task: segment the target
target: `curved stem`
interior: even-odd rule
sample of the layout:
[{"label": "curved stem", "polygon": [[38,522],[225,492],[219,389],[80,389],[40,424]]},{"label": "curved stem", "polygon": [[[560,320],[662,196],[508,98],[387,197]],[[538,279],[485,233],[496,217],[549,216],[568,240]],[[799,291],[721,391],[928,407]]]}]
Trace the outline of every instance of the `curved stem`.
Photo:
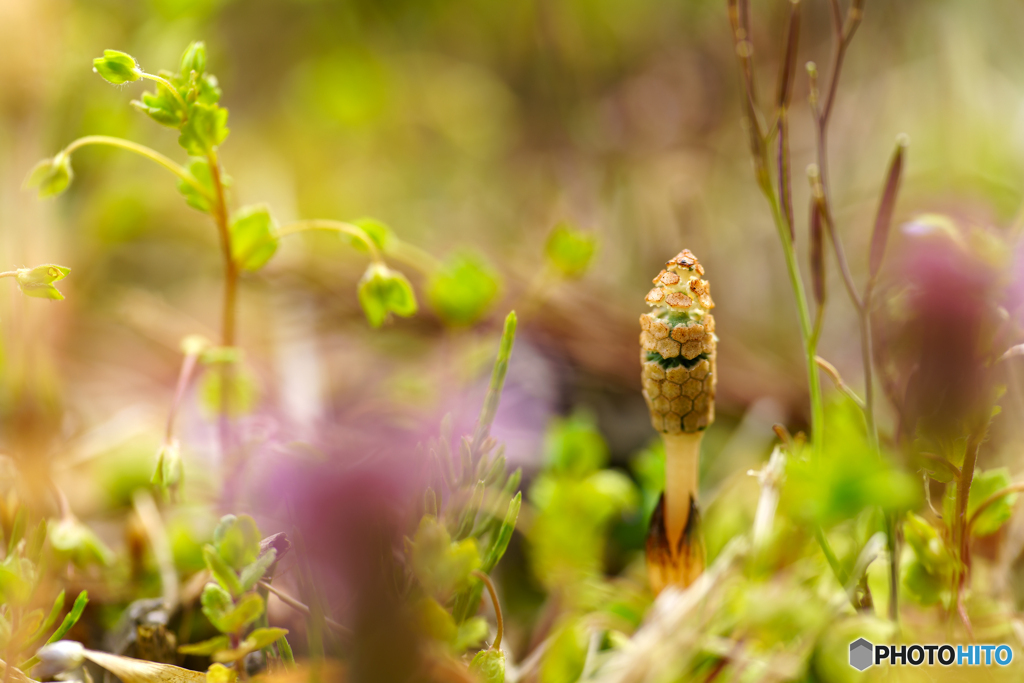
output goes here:
[{"label": "curved stem", "polygon": [[0,272],[0,278],[15,277],[17,277],[18,273],[18,271],[6,271],[4,272]]},{"label": "curved stem", "polygon": [[495,588],[489,576],[483,572],[474,569],[473,575],[484,583],[492,601],[496,616],[497,626],[497,630],[494,642],[492,644],[490,649],[495,650],[499,650],[503,634],[503,618],[500,605]]},{"label": "curved stem", "polygon": [[331,231],[346,234],[358,240],[365,245],[370,254],[371,260],[376,264],[384,264],[383,259],[377,246],[364,230],[353,224],[342,221],[322,219],[313,219],[295,222],[282,228],[277,232],[279,238],[298,233],[317,230]]},{"label": "curved stem", "polygon": [[182,106],[183,110],[187,111],[188,106],[184,99],[173,84],[166,79],[160,76],[143,72],[141,74],[142,78],[154,81],[163,85],[172,93],[180,105]]},{"label": "curved stem", "polygon": [[91,135],[74,140],[60,152],[69,155],[79,148],[91,145],[105,145],[126,150],[147,158],[168,170],[185,182],[206,198],[213,201],[207,189],[198,183],[187,170],[166,156],[146,146],[127,140],[111,136],[99,135]]}]

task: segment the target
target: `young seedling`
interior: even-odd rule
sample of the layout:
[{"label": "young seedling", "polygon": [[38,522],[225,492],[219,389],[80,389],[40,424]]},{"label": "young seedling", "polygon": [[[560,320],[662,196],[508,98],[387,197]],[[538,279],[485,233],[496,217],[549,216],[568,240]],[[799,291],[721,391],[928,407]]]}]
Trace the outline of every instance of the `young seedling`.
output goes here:
[{"label": "young seedling", "polygon": [[643,331],[640,336],[643,391],[654,428],[661,433],[666,455],[666,487],[653,514],[647,540],[647,560],[649,581],[656,594],[670,584],[688,586],[704,570],[705,554],[697,504],[699,453],[703,430],[713,422],[716,375],[716,343],[714,318],[709,312],[714,306],[702,266],[688,249],[669,260],[653,282],[655,286],[645,298],[652,311],[639,317]]}]

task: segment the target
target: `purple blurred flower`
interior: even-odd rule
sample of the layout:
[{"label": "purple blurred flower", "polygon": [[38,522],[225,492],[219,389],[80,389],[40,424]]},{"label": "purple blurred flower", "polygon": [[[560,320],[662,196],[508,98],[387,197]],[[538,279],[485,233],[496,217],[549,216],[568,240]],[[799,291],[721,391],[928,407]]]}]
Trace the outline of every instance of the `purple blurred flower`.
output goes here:
[{"label": "purple blurred flower", "polygon": [[906,386],[904,426],[910,436],[917,431],[939,438],[960,436],[990,414],[992,402],[991,361],[995,352],[994,339],[1000,328],[999,305],[1005,298],[1005,271],[997,259],[990,258],[995,238],[979,231],[965,238],[947,218],[942,222],[931,216],[928,221],[916,221],[905,227],[903,249],[895,269],[887,312],[891,328],[887,334],[895,343],[895,356]]}]

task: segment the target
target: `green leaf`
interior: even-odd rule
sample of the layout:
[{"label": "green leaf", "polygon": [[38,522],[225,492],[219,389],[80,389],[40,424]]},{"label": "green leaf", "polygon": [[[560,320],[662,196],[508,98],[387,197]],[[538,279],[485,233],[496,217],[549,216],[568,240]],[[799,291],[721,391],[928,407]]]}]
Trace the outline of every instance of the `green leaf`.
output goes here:
[{"label": "green leaf", "polygon": [[47,640],[47,644],[53,643],[61,640],[64,636],[78,621],[81,617],[88,602],[88,593],[84,589],[77,597],[70,612],[64,619],[61,624]]},{"label": "green leaf", "polygon": [[585,631],[576,623],[571,623],[559,629],[544,654],[541,662],[539,679],[541,683],[560,683],[566,681],[576,681],[581,676],[585,664],[587,643]]},{"label": "green leaf", "polygon": [[417,310],[417,302],[411,285],[408,280],[402,273],[392,270],[380,263],[371,263],[358,284],[358,298],[370,325],[376,328],[381,326],[388,318],[391,313],[404,317],[412,316]]},{"label": "green leaf", "polygon": [[248,515],[226,516],[218,528],[219,534],[215,535],[215,545],[217,552],[233,569],[238,570],[255,561],[259,553],[260,533],[256,524],[252,517]]},{"label": "green leaf", "polygon": [[497,564],[506,551],[514,531],[521,505],[522,493],[518,491],[515,496],[510,502],[503,522],[482,566],[482,571],[489,573]]},{"label": "green leaf", "polygon": [[230,228],[232,257],[242,270],[255,271],[263,267],[277,250],[277,224],[272,217],[267,206],[261,204],[244,207],[235,213]]},{"label": "green leaf", "polygon": [[411,560],[414,573],[427,593],[440,599],[445,599],[458,589],[466,586],[472,572],[480,566],[480,559],[475,540],[470,538],[454,544],[446,528],[437,520],[431,517],[423,517],[414,538]]},{"label": "green leaf", "polygon": [[487,636],[489,628],[486,620],[482,617],[474,617],[466,620],[458,626],[457,632],[454,643],[454,648],[456,652],[463,652],[469,649],[479,647],[480,645]]},{"label": "green leaf", "polygon": [[[216,195],[216,190],[209,164],[206,159],[194,158],[189,161],[188,168],[189,173],[205,191],[205,193],[200,192],[195,186],[181,179],[177,180],[177,189],[183,196],[189,206],[205,213],[212,213],[214,209],[213,199]],[[226,176],[222,175],[222,184],[228,185]]]},{"label": "green leaf", "polygon": [[267,552],[257,558],[257,560],[244,568],[241,573],[241,582],[243,590],[251,590],[264,576],[277,557],[276,549],[270,548]]},{"label": "green leaf", "polygon": [[200,76],[205,71],[207,62],[206,48],[204,41],[193,41],[188,46],[182,56],[181,60],[180,71],[181,75],[187,77],[193,72]]},{"label": "green leaf", "polygon": [[63,280],[69,273],[70,269],[54,264],[44,264],[33,268],[23,268],[17,270],[16,281],[23,294],[30,297],[63,300],[63,296],[52,283]]},{"label": "green leaf", "polygon": [[254,650],[260,649],[268,647],[289,633],[288,629],[272,627],[264,627],[253,630],[246,638],[245,641],[253,646]]},{"label": "green leaf", "polygon": [[139,100],[132,100],[131,105],[161,125],[177,129],[182,126],[187,117],[187,112],[181,100],[181,94],[180,90],[176,92],[162,82],[157,82],[155,92],[144,92]]},{"label": "green leaf", "polygon": [[197,87],[197,101],[201,103],[210,105],[215,104],[220,100],[222,93],[218,80],[214,75],[206,73],[198,80]]},{"label": "green leaf", "polygon": [[142,79],[142,72],[133,57],[123,52],[107,49],[102,56],[93,60],[93,70],[110,83],[117,85]]},{"label": "green leaf", "polygon": [[168,443],[164,443],[158,450],[154,472],[151,478],[151,482],[165,492],[176,489],[180,484],[183,478],[183,466],[180,453],[180,445],[177,439],[173,439]]},{"label": "green leaf", "polygon": [[426,288],[427,298],[432,309],[445,323],[455,326],[470,326],[485,316],[497,298],[501,287],[499,275],[480,257],[471,253],[465,252],[454,256],[430,275]]},{"label": "green leaf", "polygon": [[[1008,468],[997,468],[981,472],[976,470],[970,491],[967,511],[969,520],[973,516],[979,505],[992,495],[1001,490],[1011,485],[1012,482]],[[972,527],[972,534],[976,537],[988,536],[999,530],[1011,517],[1017,497],[1015,492],[998,499],[979,514]]]},{"label": "green leaf", "polygon": [[545,247],[545,255],[550,265],[565,277],[573,279],[581,277],[588,269],[596,250],[597,242],[595,236],[575,229],[569,224],[563,222],[556,226],[549,235]]},{"label": "green leaf", "polygon": [[43,160],[36,164],[30,172],[24,183],[25,188],[37,188],[38,198],[46,198],[56,196],[64,192],[73,178],[73,173],[70,161],[70,156],[62,152],[52,158]]},{"label": "green leaf", "polygon": [[219,623],[214,624],[224,633],[236,633],[253,623],[264,613],[264,603],[261,597],[255,593],[248,593],[237,603],[235,607],[222,617]]},{"label": "green leaf", "polygon": [[227,667],[219,663],[213,663],[209,668],[206,674],[206,683],[235,683],[237,680],[237,674],[235,670]]},{"label": "green leaf", "polygon": [[[368,217],[364,217],[349,222],[360,228],[373,243],[379,251],[385,252],[395,236],[389,226],[382,222],[376,219]],[[357,250],[364,253],[368,253],[368,247],[360,240],[350,237],[352,246]]]},{"label": "green leaf", "polygon": [[201,607],[204,614],[211,623],[222,632],[229,633],[230,629],[220,628],[227,614],[233,609],[234,605],[230,594],[218,584],[212,582],[206,584],[201,595]]},{"label": "green leaf", "polygon": [[107,567],[113,562],[114,554],[88,527],[75,518],[70,517],[62,519],[49,527],[49,538],[51,546],[62,556],[67,558],[78,567],[83,568],[92,564],[99,564]]},{"label": "green leaf", "polygon": [[206,656],[210,656],[220,650],[226,649],[230,647],[230,641],[227,635],[221,635],[200,642],[183,645],[178,647],[178,652],[185,655]]},{"label": "green leaf", "polygon": [[203,550],[203,554],[205,562],[211,573],[218,583],[234,597],[236,598],[242,594],[244,590],[238,576],[212,545],[206,545]]},{"label": "green leaf", "polygon": [[470,664],[469,670],[475,674],[482,683],[504,683],[505,677],[505,657],[503,651],[489,649],[478,652],[474,657]]},{"label": "green leaf", "polygon": [[178,142],[191,156],[205,156],[218,147],[225,140],[229,133],[227,126],[228,110],[220,107],[215,104],[208,104],[197,101],[190,108],[187,123],[182,127]]},{"label": "green leaf", "polygon": [[839,401],[826,407],[826,431],[829,435],[825,445],[824,457],[813,464],[807,460],[792,458],[787,462],[786,481],[780,500],[780,508],[805,523],[816,523],[827,529],[841,522],[852,519],[866,509],[876,507],[884,510],[896,512],[912,509],[919,504],[921,496],[921,481],[895,466],[884,451],[881,458],[866,457],[872,452],[860,409],[850,401]]}]

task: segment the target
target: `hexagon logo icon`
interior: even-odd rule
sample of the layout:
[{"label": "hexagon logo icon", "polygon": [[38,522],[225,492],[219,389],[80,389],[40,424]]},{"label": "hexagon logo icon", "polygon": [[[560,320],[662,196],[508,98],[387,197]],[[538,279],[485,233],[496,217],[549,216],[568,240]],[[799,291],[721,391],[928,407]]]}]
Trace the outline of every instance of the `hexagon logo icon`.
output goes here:
[{"label": "hexagon logo icon", "polygon": [[849,662],[851,666],[859,671],[863,671],[872,666],[873,662],[873,644],[863,638],[860,638],[850,644],[849,655]]}]

